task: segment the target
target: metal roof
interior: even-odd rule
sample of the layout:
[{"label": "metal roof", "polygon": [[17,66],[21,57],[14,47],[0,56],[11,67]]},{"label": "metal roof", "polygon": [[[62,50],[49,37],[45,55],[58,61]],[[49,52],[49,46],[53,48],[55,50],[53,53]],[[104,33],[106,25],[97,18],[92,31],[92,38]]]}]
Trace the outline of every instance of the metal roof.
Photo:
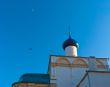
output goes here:
[{"label": "metal roof", "polygon": [[50,78],[49,74],[40,74],[32,73],[28,73],[23,75],[20,77],[19,83],[20,82],[25,82],[38,83],[45,83],[49,84],[50,82]]}]

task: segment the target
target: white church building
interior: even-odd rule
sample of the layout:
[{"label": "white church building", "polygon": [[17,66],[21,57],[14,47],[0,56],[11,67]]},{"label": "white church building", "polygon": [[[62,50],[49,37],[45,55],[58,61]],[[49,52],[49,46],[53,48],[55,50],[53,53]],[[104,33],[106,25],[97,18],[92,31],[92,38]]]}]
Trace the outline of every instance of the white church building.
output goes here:
[{"label": "white church building", "polygon": [[87,57],[82,57],[78,56],[77,50],[79,46],[78,45],[77,41],[76,41],[73,39],[72,38],[70,34],[68,39],[64,41],[63,46],[64,52],[65,50],[65,54],[64,56],[56,55],[50,55],[48,70],[48,72],[47,74],[43,74],[31,73],[23,74],[20,78],[18,82],[14,82],[12,85],[12,87],[110,87],[110,74],[108,62],[108,58],[97,58],[93,56]]}]

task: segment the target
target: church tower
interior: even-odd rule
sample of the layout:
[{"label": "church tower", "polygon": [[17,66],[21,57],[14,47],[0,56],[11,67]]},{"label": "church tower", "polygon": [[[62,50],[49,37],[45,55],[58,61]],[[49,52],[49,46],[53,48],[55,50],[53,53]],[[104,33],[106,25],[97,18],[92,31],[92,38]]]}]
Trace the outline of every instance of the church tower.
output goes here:
[{"label": "church tower", "polygon": [[72,56],[77,57],[78,56],[77,51],[77,50],[79,46],[76,40],[72,39],[71,34],[69,31],[69,36],[67,40],[64,41],[63,46],[64,51],[65,49],[66,56]]},{"label": "church tower", "polygon": [[[50,56],[49,70],[48,71],[50,75],[50,82],[53,86],[51,87],[81,87],[79,86],[79,85],[82,80],[87,73],[85,72],[88,71],[107,71],[108,69],[107,58],[96,58],[92,56],[88,57],[84,57],[78,56],[78,52],[77,51],[79,47],[78,42],[74,39],[72,37],[70,32],[69,31],[69,35],[68,39],[63,42],[63,46],[62,46],[65,52],[65,55],[64,56],[58,55],[50,55]],[[82,87],[90,87],[87,82],[87,84],[84,85],[86,86],[80,86]],[[94,86],[90,86],[92,87],[95,87],[95,86]],[[100,86],[96,86],[97,87],[101,87]]]}]

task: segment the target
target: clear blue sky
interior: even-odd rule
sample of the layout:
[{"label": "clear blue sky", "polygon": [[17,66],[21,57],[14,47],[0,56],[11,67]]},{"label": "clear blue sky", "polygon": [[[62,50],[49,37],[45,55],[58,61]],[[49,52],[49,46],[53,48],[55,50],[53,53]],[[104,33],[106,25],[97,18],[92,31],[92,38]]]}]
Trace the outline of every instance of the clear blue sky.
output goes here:
[{"label": "clear blue sky", "polygon": [[[62,44],[65,39],[67,39],[68,35],[68,26],[70,25],[71,27],[72,37],[78,41],[80,45],[78,52],[79,56],[87,56],[106,57],[110,57],[110,0],[0,0],[0,86],[3,87],[11,87],[11,83],[18,81],[20,76],[24,73],[46,73],[47,71],[49,56],[51,54],[64,55],[64,52],[62,48]],[[30,51],[29,48],[33,48]]]}]

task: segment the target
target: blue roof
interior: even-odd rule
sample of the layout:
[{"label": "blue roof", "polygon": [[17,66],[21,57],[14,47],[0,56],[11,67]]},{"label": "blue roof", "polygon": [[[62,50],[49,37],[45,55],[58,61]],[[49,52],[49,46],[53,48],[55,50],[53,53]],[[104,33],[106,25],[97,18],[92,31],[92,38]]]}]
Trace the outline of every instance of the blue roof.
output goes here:
[{"label": "blue roof", "polygon": [[49,74],[38,74],[34,73],[36,74],[33,73],[30,73],[22,75],[19,81],[20,82],[25,82],[38,83],[44,83],[49,84],[50,82],[50,78]]}]

